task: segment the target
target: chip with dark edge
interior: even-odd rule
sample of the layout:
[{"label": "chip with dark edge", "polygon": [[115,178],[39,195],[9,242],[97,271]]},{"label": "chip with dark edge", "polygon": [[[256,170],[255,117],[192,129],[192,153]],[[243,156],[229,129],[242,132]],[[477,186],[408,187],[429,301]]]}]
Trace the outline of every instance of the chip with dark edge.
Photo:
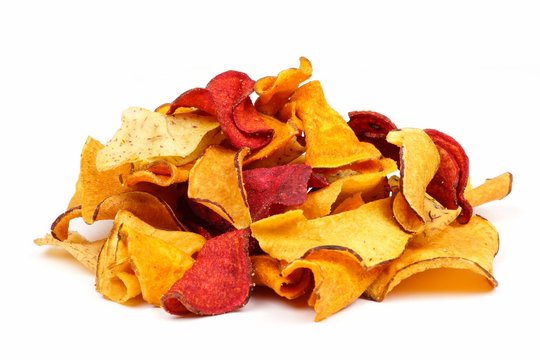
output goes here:
[{"label": "chip with dark edge", "polygon": [[161,305],[168,312],[175,315],[182,315],[188,311],[198,315],[216,315],[233,311],[243,306],[248,302],[253,287],[251,276],[252,270],[251,263],[248,253],[249,229],[241,229],[228,232],[208,240],[199,252],[195,264],[161,297]]}]

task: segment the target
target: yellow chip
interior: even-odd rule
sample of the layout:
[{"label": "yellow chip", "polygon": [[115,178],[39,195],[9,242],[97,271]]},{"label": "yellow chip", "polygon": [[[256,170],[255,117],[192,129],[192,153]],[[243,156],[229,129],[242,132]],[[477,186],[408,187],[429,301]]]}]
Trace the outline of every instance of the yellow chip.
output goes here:
[{"label": "yellow chip", "polygon": [[507,172],[491,179],[488,179],[481,185],[465,192],[465,196],[473,208],[489,202],[502,199],[510,193],[512,189],[513,178],[511,173]]},{"label": "yellow chip", "polygon": [[375,146],[369,143],[359,141],[353,131],[342,117],[327,104],[319,81],[312,81],[299,88],[290,99],[295,103],[295,110],[297,115],[302,121],[305,134],[307,147],[306,152],[306,164],[316,168],[334,168],[360,161],[378,159],[382,156]]}]

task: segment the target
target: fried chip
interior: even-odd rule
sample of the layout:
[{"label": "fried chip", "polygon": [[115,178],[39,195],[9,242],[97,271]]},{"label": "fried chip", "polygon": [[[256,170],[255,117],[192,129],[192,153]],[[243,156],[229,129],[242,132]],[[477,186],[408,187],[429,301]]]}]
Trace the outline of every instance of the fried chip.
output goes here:
[{"label": "fried chip", "polygon": [[196,88],[179,95],[171,104],[167,114],[173,114],[178,107],[194,107],[216,116],[222,130],[232,145],[238,149],[245,147],[255,150],[264,146],[270,142],[274,131],[267,125],[255,109],[249,96],[253,92],[255,82],[247,74],[231,70],[220,74],[213,78],[205,88]]},{"label": "fried chip", "polygon": [[69,252],[77,261],[93,272],[95,272],[97,267],[97,259],[102,247],[104,243],[104,240],[90,241],[86,240],[83,236],[76,232],[70,232],[66,239],[62,241],[60,241],[48,233],[45,237],[33,240],[35,244],[40,246],[47,245],[57,246],[62,248]]},{"label": "fried chip", "polygon": [[307,143],[306,156],[306,164],[316,168],[333,168],[349,164],[358,161],[363,161],[381,158],[381,154],[372,144],[359,141],[353,131],[338,113],[328,105],[319,81],[312,81],[300,87],[291,98],[291,102],[295,103],[296,114],[302,121]]},{"label": "fried chip", "polygon": [[313,306],[316,313],[315,321],[320,321],[348,306],[360,297],[368,287],[377,277],[380,272],[380,268],[367,269],[357,255],[346,248],[332,247],[327,248],[321,247],[312,249],[301,258],[292,262],[281,271],[285,277],[291,276],[296,271],[303,269],[308,269],[313,273],[314,287],[308,303]]},{"label": "fried chip", "polygon": [[61,214],[55,219],[51,225],[51,236],[58,240],[62,241],[67,239],[69,235],[69,225],[71,220],[82,216],[82,206],[81,205],[70,208]]},{"label": "fried chip", "polygon": [[156,160],[156,161],[146,164],[139,169],[123,177],[123,181],[127,187],[132,187],[142,182],[152,183],[163,187],[178,183],[185,182],[188,180],[190,171],[194,163],[190,163],[178,166],[166,160]]},{"label": "fried chip", "polygon": [[208,240],[198,254],[195,264],[170,289],[161,299],[161,303],[164,309],[172,314],[179,315],[185,313],[184,308],[195,314],[202,315],[214,315],[233,311],[245,305],[249,299],[252,290],[251,273],[251,264],[248,252],[249,229],[231,231]]},{"label": "fried chip", "polygon": [[500,200],[507,196],[512,191],[513,176],[510,172],[506,172],[492,179],[488,179],[481,185],[465,192],[465,197],[472,207],[475,207],[496,200]]},{"label": "fried chip", "polygon": [[301,210],[293,210],[257,221],[251,224],[252,236],[257,239],[262,250],[274,258],[290,262],[300,258],[312,248],[324,246],[340,246],[350,249],[363,259],[366,266],[370,267],[397,257],[402,253],[410,237],[393,219],[389,198],[368,203],[354,210],[309,220],[303,215]]},{"label": "fried chip", "polygon": [[498,252],[499,240],[497,231],[488,221],[478,216],[473,216],[467,224],[452,223],[431,237],[417,237],[399,258],[391,262],[367,290],[366,295],[374,300],[382,301],[389,292],[403,280],[417,273],[430,269],[443,268],[466,269],[485,277],[494,288],[498,284],[492,274],[492,265],[493,259]]},{"label": "fried chip", "polygon": [[[394,211],[395,216],[406,231],[415,232],[420,232],[426,220],[426,215],[424,207],[426,188],[437,171],[440,163],[439,151],[431,139],[424,131],[419,129],[407,128],[408,129],[395,130],[388,133],[387,137],[387,141],[400,147],[400,182],[401,196],[397,196],[394,200],[394,208],[400,211]],[[407,204],[410,209],[412,211],[407,211]]]},{"label": "fried chip", "polygon": [[255,103],[256,110],[268,115],[275,115],[288,101],[290,97],[302,82],[310,78],[312,74],[312,67],[310,61],[304,57],[300,57],[300,64],[299,68],[292,68],[281,71],[277,77],[270,76],[259,79],[254,86],[255,92],[259,95]]},{"label": "fried chip", "polygon": [[305,294],[312,285],[312,277],[311,272],[307,270],[303,271],[299,269],[286,276],[282,276],[282,266],[281,262],[267,255],[257,255],[251,256],[251,260],[253,271],[253,276],[252,280],[255,285],[260,286],[265,286],[271,289],[278,295],[287,299],[295,299]]},{"label": "fried chip", "polygon": [[99,171],[109,170],[125,164],[136,163],[146,163],[165,158],[176,165],[183,165],[196,159],[205,148],[216,140],[216,135],[219,131],[219,123],[212,117],[198,115],[191,113],[184,113],[170,116],[140,108],[131,107],[122,112],[122,125],[113,137],[97,155],[96,166]]},{"label": "fried chip", "polygon": [[308,183],[311,176],[312,170],[311,166],[300,164],[292,164],[267,168],[259,168],[243,171],[243,180],[252,220],[256,221],[281,211],[287,206],[299,205],[305,202],[307,197]]},{"label": "fried chip", "polygon": [[214,211],[238,229],[245,228],[251,223],[251,218],[247,198],[243,184],[242,173],[242,165],[243,159],[249,151],[248,149],[243,149],[236,152],[219,146],[210,146],[205,152],[201,158],[199,158],[191,170],[189,178],[188,197],[199,203],[204,205]]}]

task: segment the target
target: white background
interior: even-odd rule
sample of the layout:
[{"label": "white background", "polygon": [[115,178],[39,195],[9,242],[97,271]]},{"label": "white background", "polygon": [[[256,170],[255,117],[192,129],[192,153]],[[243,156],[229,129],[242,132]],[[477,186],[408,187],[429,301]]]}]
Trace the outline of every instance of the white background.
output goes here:
[{"label": "white background", "polygon": [[[108,2],[95,1],[79,2],[40,1],[3,1],[0,7],[1,224],[0,259],[0,327],[2,331],[0,359],[67,358],[197,358],[209,356],[224,358],[390,358],[492,358],[496,355],[526,359],[538,358],[540,237],[538,233],[538,132],[532,128],[540,122],[540,13],[532,1],[510,1],[394,2],[348,2],[272,1]],[[382,303],[361,300],[320,323],[313,323],[314,312],[303,304],[287,302],[266,292],[256,291],[248,305],[235,313],[205,318],[176,318],[149,306],[126,307],[107,301],[94,291],[94,276],[61,252],[34,246],[32,239],[45,235],[56,216],[63,211],[74,190],[81,148],[88,134],[105,143],[119,126],[121,110],[131,105],[152,108],[193,87],[204,86],[214,75],[229,69],[244,71],[255,79],[297,66],[300,55],[311,59],[314,69],[313,78],[321,81],[329,103],[344,116],[351,110],[376,110],[388,116],[400,127],[436,128],[457,138],[468,152],[474,185],[508,170],[515,174],[514,190],[508,198],[476,209],[499,229],[501,246],[493,268],[500,287],[488,291],[481,279],[461,276],[478,290],[465,291],[463,286],[439,286],[420,276],[418,287],[407,281]],[[103,236],[103,227],[79,228],[92,238]]]}]

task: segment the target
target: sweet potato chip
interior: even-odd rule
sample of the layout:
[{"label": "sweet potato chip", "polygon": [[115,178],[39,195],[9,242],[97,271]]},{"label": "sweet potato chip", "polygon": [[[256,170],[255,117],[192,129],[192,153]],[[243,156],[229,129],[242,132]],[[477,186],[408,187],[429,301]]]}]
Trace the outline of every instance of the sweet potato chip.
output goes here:
[{"label": "sweet potato chip", "polygon": [[358,299],[367,288],[377,277],[380,272],[380,268],[367,269],[357,255],[346,248],[321,248],[312,248],[303,258],[294,261],[284,268],[282,272],[285,277],[290,276],[296,271],[303,269],[308,269],[313,273],[314,287],[309,302],[316,312],[315,321],[320,321],[346,307]]},{"label": "sweet potato chip", "polygon": [[179,95],[171,104],[167,114],[173,114],[178,107],[194,107],[216,116],[222,130],[232,145],[238,149],[247,147],[253,150],[258,149],[270,142],[274,131],[267,126],[255,109],[249,96],[253,92],[255,83],[247,74],[231,70],[218,75],[209,82],[205,89],[196,88]]},{"label": "sweet potato chip", "polygon": [[69,225],[71,220],[82,216],[82,206],[81,205],[70,208],[56,218],[51,225],[51,236],[58,240],[66,240],[69,235]]},{"label": "sweet potato chip", "polygon": [[97,267],[97,261],[99,253],[104,243],[104,240],[92,241],[86,240],[83,236],[76,232],[70,232],[66,240],[60,241],[52,236],[51,234],[47,234],[45,237],[34,240],[35,244],[40,246],[45,245],[49,245],[61,247],[67,251],[78,261],[87,268],[93,272],[95,272]]},{"label": "sweet potato chip", "polygon": [[274,258],[290,262],[301,257],[313,248],[324,246],[340,246],[350,249],[363,259],[366,266],[370,267],[397,257],[402,253],[410,237],[393,219],[389,198],[368,203],[354,210],[310,220],[303,215],[301,210],[293,210],[254,222],[251,226],[252,236],[257,239],[262,250]]},{"label": "sweet potato chip", "polygon": [[259,96],[255,103],[256,110],[268,115],[275,115],[287,102],[291,96],[301,83],[310,78],[312,74],[312,67],[310,61],[304,57],[300,57],[300,68],[292,68],[281,71],[277,77],[265,77],[257,81],[254,87],[255,91]]},{"label": "sweet potato chip", "polygon": [[259,286],[267,286],[280,296],[289,299],[295,299],[306,293],[312,286],[312,276],[310,271],[306,270],[304,271],[300,270],[292,272],[289,276],[282,276],[283,263],[267,255],[257,255],[251,256],[251,260],[253,271],[253,283]]},{"label": "sweet potato chip", "polygon": [[141,108],[131,107],[122,112],[122,126],[113,137],[97,155],[96,166],[99,171],[109,170],[125,164],[136,163],[146,163],[165,158],[176,165],[186,164],[196,159],[204,149],[216,139],[215,135],[219,132],[219,123],[212,117],[198,115],[191,113],[184,113],[173,116],[169,116]]},{"label": "sweet potato chip", "polygon": [[144,182],[150,183],[165,187],[177,183],[186,182],[189,177],[189,173],[194,163],[190,163],[178,166],[166,160],[158,160],[144,165],[140,169],[136,170],[122,178],[122,179],[126,186],[132,187],[139,183]]},{"label": "sweet potato chip", "polygon": [[353,131],[338,113],[328,105],[323,93],[320,82],[312,81],[300,87],[291,98],[291,102],[295,102],[295,110],[297,115],[302,121],[307,143],[306,156],[306,164],[316,168],[333,168],[360,161],[379,159],[382,155],[372,144],[359,141]]},{"label": "sweet potato chip", "polygon": [[243,171],[243,179],[252,220],[256,221],[273,214],[283,209],[287,206],[300,205],[307,199],[308,181],[312,173],[312,169],[309,165],[295,164],[265,168],[259,168]]},{"label": "sweet potato chip", "polygon": [[[387,141],[400,147],[400,187],[403,198],[399,197],[394,200],[395,207],[405,212],[406,208],[404,202],[409,206],[412,211],[409,215],[402,217],[396,216],[400,222],[406,231],[415,232],[421,231],[422,224],[426,221],[426,215],[424,205],[426,189],[438,169],[440,161],[438,149],[430,138],[423,130],[410,128],[388,132]],[[403,219],[408,219],[411,221],[400,221]]]},{"label": "sweet potato chip", "polygon": [[188,197],[199,203],[204,205],[214,211],[238,229],[245,228],[251,223],[251,218],[247,198],[243,184],[242,173],[242,165],[243,159],[248,152],[248,149],[243,149],[236,152],[217,146],[210,146],[205,152],[201,158],[196,162],[191,171],[189,178]]},{"label": "sweet potato chip", "polygon": [[197,315],[214,315],[229,312],[244,306],[249,299],[252,290],[251,273],[251,265],[248,251],[249,229],[230,231],[208,240],[198,254],[196,262],[191,269],[187,271],[181,279],[176,282],[162,298],[161,302],[164,309],[172,314],[179,315],[185,313],[184,308]]},{"label": "sweet potato chip", "polygon": [[511,192],[512,188],[513,177],[511,173],[507,172],[494,178],[486,180],[483,184],[468,191],[464,195],[472,207],[476,207],[491,201],[503,199],[505,197]]},{"label": "sweet potato chip", "polygon": [[488,221],[478,216],[473,216],[467,225],[454,223],[430,237],[420,237],[415,239],[401,257],[391,262],[373,284],[368,288],[366,295],[374,300],[382,301],[388,293],[404,279],[418,273],[429,269],[442,268],[467,269],[485,277],[492,286],[496,286],[497,282],[492,274],[492,260],[497,253],[499,240],[497,231]]}]

